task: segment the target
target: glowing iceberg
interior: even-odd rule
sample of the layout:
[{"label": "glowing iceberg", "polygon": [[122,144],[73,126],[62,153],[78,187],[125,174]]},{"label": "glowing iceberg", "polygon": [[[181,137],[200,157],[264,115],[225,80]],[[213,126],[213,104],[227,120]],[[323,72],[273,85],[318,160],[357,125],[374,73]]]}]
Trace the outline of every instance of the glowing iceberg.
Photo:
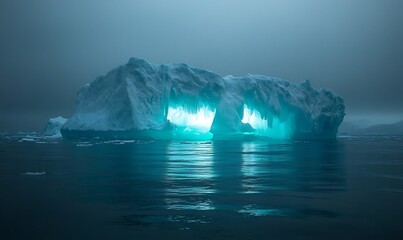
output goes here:
[{"label": "glowing iceberg", "polygon": [[325,89],[318,90],[312,89],[309,80],[297,85],[277,78],[257,75],[238,77],[228,76],[224,77],[208,71],[191,67],[185,64],[155,65],[138,58],[131,58],[128,63],[113,70],[83,87],[78,94],[76,110],[73,116],[63,125],[61,132],[64,137],[73,138],[82,137],[133,138],[198,139],[223,138],[230,139],[257,136],[278,139],[288,139],[335,138],[338,128],[344,117],[344,104],[342,98]]}]

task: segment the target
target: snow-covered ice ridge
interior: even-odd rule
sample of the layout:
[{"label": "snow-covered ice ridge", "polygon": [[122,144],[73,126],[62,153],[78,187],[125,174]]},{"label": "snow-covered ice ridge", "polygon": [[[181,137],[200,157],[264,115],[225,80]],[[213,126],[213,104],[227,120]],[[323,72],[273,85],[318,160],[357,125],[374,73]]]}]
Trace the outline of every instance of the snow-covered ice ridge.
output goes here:
[{"label": "snow-covered ice ridge", "polygon": [[314,90],[308,80],[297,85],[278,78],[259,75],[249,75],[241,77],[228,76],[224,77],[212,72],[182,64],[152,64],[140,58],[131,58],[127,64],[117,67],[105,75],[97,78],[79,91],[75,113],[61,128],[62,135],[67,138],[86,137],[124,138],[189,139],[228,138],[228,139],[243,138],[305,139],[322,139],[335,138],[339,126],[345,116],[343,98],[326,89]]}]

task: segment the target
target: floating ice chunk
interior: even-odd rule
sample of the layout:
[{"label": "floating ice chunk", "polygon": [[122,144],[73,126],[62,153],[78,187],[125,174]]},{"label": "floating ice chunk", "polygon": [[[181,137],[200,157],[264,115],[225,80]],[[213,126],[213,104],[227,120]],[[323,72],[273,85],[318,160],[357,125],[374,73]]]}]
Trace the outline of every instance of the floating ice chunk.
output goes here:
[{"label": "floating ice chunk", "polygon": [[75,146],[80,147],[89,147],[94,145],[90,143],[89,143],[79,143]]},{"label": "floating ice chunk", "polygon": [[37,140],[33,138],[29,138],[25,137],[21,139],[17,142],[34,142]]},{"label": "floating ice chunk", "polygon": [[49,119],[48,123],[47,124],[44,129],[42,134],[46,136],[50,136],[61,137],[60,129],[66,122],[68,120],[60,116],[58,117]]},{"label": "floating ice chunk", "polygon": [[44,172],[26,172],[21,175],[37,176],[44,175],[47,173],[43,171]]}]

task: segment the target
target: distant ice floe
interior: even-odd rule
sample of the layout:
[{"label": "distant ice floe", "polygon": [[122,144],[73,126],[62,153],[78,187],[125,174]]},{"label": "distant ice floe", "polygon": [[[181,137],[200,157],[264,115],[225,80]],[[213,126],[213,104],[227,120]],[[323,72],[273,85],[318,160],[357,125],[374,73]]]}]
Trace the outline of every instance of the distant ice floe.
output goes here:
[{"label": "distant ice floe", "polygon": [[88,142],[83,142],[85,143],[79,143],[75,145],[78,147],[89,147],[94,145]]},{"label": "distant ice floe", "polygon": [[56,138],[53,136],[32,135],[27,135],[23,136],[17,135],[10,135],[12,136],[8,136],[6,139],[18,141],[20,143],[28,143],[47,144],[55,144],[59,142],[60,138]]},{"label": "distant ice floe", "polygon": [[19,142],[25,142],[23,141],[28,142],[33,142],[37,141],[33,138],[21,138],[23,139],[19,140]]},{"label": "distant ice floe", "polygon": [[40,172],[26,172],[21,175],[35,176],[39,176],[44,175],[47,173],[44,171]]}]

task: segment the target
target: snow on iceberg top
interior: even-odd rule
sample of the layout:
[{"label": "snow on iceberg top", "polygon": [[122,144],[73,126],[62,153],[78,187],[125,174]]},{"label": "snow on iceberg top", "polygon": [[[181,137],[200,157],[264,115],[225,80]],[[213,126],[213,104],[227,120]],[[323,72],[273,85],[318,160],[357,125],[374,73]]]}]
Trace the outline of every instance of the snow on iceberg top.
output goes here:
[{"label": "snow on iceberg top", "polygon": [[307,138],[335,138],[338,128],[344,117],[344,104],[342,98],[325,89],[314,90],[308,80],[297,85],[278,78],[256,75],[248,75],[243,77],[221,76],[212,72],[182,64],[152,64],[140,58],[131,58],[128,63],[112,70],[104,76],[99,77],[79,90],[75,114],[62,126],[61,133],[66,137],[103,135],[134,138],[141,137],[156,137],[147,133],[162,133],[169,138],[209,135],[219,136],[238,135],[255,135],[278,139]]}]

